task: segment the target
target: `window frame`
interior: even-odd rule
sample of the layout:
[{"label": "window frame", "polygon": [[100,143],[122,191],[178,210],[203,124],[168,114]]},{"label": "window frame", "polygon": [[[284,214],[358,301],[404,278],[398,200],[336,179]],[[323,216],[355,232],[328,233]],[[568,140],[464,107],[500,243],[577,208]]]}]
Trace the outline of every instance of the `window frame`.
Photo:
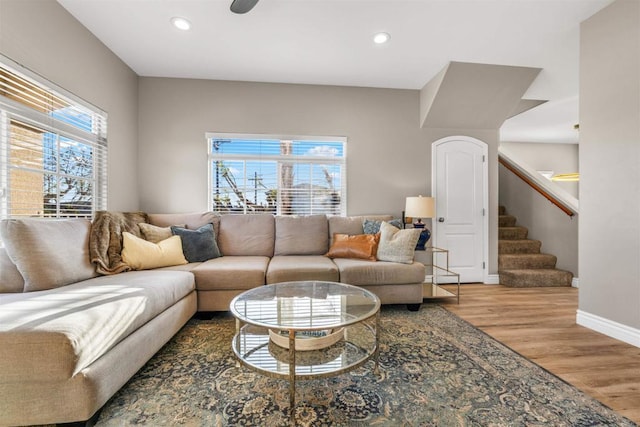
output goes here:
[{"label": "window frame", "polygon": [[[53,115],[61,108],[43,111],[3,95],[0,90],[0,218],[35,217],[62,218],[76,217],[93,218],[95,211],[107,209],[108,150],[107,137],[107,128],[108,116],[106,112],[76,96],[45,78],[29,70],[0,54],[0,70],[5,71],[5,76],[12,75],[28,83],[29,87],[23,88],[25,94],[33,87],[46,96],[66,102],[65,107],[81,114],[86,114],[90,119],[89,123],[80,123],[77,127]],[[42,188],[43,203],[42,210],[37,214],[12,214],[12,208],[11,192],[11,170],[20,170],[35,174],[52,175],[58,180],[64,178],[83,180],[89,183],[91,190],[90,200],[91,206],[90,212],[62,213],[60,185],[56,185],[56,205],[54,213],[46,212],[44,184]],[[48,170],[43,166],[42,170],[12,165],[12,140],[11,125],[12,121],[51,134],[55,140],[55,171]],[[61,152],[61,139],[68,139],[91,149],[92,172],[90,177],[65,174],[60,168]],[[90,123],[91,129],[87,131],[79,126]],[[17,88],[19,84],[14,82],[7,87]]]},{"label": "window frame", "polygon": [[[214,194],[215,190],[213,171],[214,162],[219,160],[226,161],[276,162],[277,189],[280,190],[280,169],[282,164],[290,164],[294,165],[309,164],[327,165],[326,164],[338,165],[340,169],[340,202],[337,215],[346,215],[347,209],[347,138],[343,136],[324,136],[264,134],[229,133],[219,132],[205,132],[205,139],[207,146],[208,194],[207,199],[208,209],[215,211]],[[317,142],[342,143],[342,156],[308,156],[294,155],[236,154],[214,153],[212,149],[212,140],[253,140]],[[297,215],[294,213],[281,213],[280,191],[278,191],[278,199],[275,215]],[[243,214],[253,214],[245,204]],[[314,214],[312,209],[305,215]]]}]

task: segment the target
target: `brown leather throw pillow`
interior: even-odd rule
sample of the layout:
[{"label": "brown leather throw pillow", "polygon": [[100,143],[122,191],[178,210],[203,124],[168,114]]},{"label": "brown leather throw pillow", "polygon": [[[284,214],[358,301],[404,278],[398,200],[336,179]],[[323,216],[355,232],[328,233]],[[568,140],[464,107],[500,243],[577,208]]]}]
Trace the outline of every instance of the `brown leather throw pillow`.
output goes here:
[{"label": "brown leather throw pillow", "polygon": [[324,255],[331,258],[348,258],[363,259],[373,261],[377,261],[376,256],[380,234],[370,234],[352,235],[335,233],[333,236],[333,242],[329,251]]}]

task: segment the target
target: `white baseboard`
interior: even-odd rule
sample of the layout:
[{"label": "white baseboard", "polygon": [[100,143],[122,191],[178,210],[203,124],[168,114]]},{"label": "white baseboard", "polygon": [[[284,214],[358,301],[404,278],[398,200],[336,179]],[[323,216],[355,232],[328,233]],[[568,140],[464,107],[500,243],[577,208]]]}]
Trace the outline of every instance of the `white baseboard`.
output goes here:
[{"label": "white baseboard", "polygon": [[575,288],[579,288],[579,278],[575,277],[572,278],[571,286]]},{"label": "white baseboard", "polygon": [[590,313],[585,312],[581,310],[577,310],[576,322],[577,324],[588,328],[637,347],[640,347],[640,329],[636,329]]},{"label": "white baseboard", "polygon": [[499,274],[490,274],[486,276],[484,283],[485,284],[500,284],[500,281]]}]

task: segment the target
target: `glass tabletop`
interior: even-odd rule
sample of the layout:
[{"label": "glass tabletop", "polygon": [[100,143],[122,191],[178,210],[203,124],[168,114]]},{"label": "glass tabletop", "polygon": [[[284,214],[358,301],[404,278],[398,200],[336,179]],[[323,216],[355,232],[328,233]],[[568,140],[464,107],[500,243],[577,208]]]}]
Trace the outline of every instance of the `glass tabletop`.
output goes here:
[{"label": "glass tabletop", "polygon": [[380,301],[376,295],[360,287],[335,282],[315,281],[296,281],[279,283],[257,287],[241,294],[234,298],[230,305],[230,309],[234,316],[243,322],[272,329],[303,330],[308,331],[343,327],[359,322],[376,314],[380,307]]}]

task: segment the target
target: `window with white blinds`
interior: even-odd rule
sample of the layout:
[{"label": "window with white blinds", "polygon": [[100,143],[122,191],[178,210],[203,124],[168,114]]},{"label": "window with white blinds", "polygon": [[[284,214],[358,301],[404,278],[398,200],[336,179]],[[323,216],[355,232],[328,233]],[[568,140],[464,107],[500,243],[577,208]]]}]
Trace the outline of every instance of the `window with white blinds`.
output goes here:
[{"label": "window with white blinds", "polygon": [[106,209],[107,186],[107,114],[41,77],[0,56],[0,218],[31,217],[91,217],[96,210]]},{"label": "window with white blinds", "polygon": [[272,213],[280,215],[300,215],[321,214],[346,215],[346,139],[336,137],[282,138],[245,135],[207,133],[209,160],[209,205],[213,211],[224,213]]}]

